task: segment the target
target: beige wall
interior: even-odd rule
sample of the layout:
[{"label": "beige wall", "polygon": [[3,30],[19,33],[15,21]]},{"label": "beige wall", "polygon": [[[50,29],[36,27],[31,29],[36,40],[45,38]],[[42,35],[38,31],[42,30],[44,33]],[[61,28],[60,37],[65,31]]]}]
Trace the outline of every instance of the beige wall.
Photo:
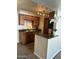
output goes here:
[{"label": "beige wall", "polygon": [[44,16],[41,16],[40,18],[39,29],[43,30],[42,31],[41,33],[43,33],[44,23]]}]

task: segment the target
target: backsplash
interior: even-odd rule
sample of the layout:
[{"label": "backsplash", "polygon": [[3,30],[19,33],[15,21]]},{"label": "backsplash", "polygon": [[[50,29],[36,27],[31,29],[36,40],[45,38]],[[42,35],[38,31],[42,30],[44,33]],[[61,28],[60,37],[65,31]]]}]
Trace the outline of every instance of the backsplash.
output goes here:
[{"label": "backsplash", "polygon": [[25,20],[24,22],[24,26],[28,29],[32,29],[32,21],[28,20]]},{"label": "backsplash", "polygon": [[24,25],[18,25],[18,29],[32,29],[32,21],[26,20],[24,21]]}]

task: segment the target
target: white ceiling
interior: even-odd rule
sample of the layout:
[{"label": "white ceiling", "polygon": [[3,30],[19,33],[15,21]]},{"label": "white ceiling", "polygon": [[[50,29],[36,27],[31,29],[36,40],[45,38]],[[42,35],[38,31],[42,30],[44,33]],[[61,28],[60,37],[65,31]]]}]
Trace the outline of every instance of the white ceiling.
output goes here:
[{"label": "white ceiling", "polygon": [[36,3],[31,0],[17,0],[17,9],[20,10],[27,10],[32,11],[32,9],[38,4]]},{"label": "white ceiling", "polygon": [[17,0],[17,8],[19,9],[32,11],[34,7],[35,7],[39,4],[41,4],[50,8],[54,10],[61,9],[60,7],[61,5],[61,0]]},{"label": "white ceiling", "polygon": [[32,0],[38,3],[40,3],[44,5],[49,7],[50,8],[54,10],[61,9],[61,0]]}]

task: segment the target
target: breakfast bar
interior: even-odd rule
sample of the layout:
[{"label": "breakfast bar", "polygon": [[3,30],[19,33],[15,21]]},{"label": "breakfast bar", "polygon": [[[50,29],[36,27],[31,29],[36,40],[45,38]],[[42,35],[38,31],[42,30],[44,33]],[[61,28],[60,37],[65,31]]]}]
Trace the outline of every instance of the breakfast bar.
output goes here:
[{"label": "breakfast bar", "polygon": [[35,34],[35,38],[34,49],[34,54],[40,58],[41,59],[51,59],[55,57],[58,52],[59,54],[60,50],[60,45],[61,47],[60,42],[60,37],[58,35],[50,37],[51,36],[40,34]]}]

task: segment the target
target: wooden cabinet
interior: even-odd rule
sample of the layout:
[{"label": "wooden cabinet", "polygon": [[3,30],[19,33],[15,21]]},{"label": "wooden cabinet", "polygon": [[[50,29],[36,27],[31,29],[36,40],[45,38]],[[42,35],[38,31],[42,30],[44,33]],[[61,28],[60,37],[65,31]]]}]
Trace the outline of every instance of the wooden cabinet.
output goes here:
[{"label": "wooden cabinet", "polygon": [[29,43],[34,42],[34,40],[35,34],[32,32],[19,31],[19,39],[20,43],[22,43],[24,45]]},{"label": "wooden cabinet", "polygon": [[32,16],[20,14],[19,17],[19,23],[20,25],[24,25],[24,20],[31,20],[33,22],[33,26],[34,26],[38,27],[39,25],[39,23],[40,17],[34,16]]},{"label": "wooden cabinet", "polygon": [[19,14],[19,23],[20,25],[24,25],[24,16]]},{"label": "wooden cabinet", "polygon": [[26,43],[34,42],[34,36],[35,36],[33,32],[26,32]]},{"label": "wooden cabinet", "polygon": [[34,20],[33,23],[34,26],[38,26],[39,24],[39,20]]},{"label": "wooden cabinet", "polygon": [[22,45],[26,44],[26,32],[20,31],[19,32],[19,39],[20,43],[24,44]]},{"label": "wooden cabinet", "polygon": [[38,30],[39,23],[40,19],[39,21],[40,18],[38,17],[34,17],[33,24],[33,26],[37,28]]},{"label": "wooden cabinet", "polygon": [[44,21],[44,28],[43,33],[47,35],[48,35],[48,24],[49,18],[45,18]]}]

